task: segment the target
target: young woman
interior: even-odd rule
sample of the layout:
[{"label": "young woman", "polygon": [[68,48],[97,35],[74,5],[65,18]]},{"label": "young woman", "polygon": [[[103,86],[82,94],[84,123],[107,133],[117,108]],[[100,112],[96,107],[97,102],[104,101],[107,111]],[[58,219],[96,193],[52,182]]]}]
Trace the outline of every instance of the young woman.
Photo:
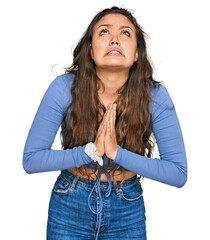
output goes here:
[{"label": "young woman", "polygon": [[[50,201],[47,230],[47,240],[82,239],[146,239],[145,211],[140,178],[145,177],[167,184],[181,188],[185,183],[187,178],[187,164],[184,144],[179,123],[173,103],[165,87],[153,79],[153,70],[147,58],[145,39],[145,34],[130,12],[121,8],[113,7],[99,12],[92,21],[74,51],[73,63],[63,75],[57,77],[48,88],[42,100],[28,135],[24,151],[23,164],[25,171],[29,173],[62,170],[53,187]],[[51,146],[60,125],[63,150],[52,150]],[[161,158],[152,158],[153,141],[152,137],[156,140]]]}]

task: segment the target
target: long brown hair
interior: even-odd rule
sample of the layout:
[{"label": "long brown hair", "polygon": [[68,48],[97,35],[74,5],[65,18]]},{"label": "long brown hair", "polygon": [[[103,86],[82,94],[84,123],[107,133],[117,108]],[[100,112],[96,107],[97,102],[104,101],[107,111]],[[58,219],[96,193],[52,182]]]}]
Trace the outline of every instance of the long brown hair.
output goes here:
[{"label": "long brown hair", "polygon": [[[64,117],[64,125],[62,126],[61,135],[63,136],[62,145],[63,149],[71,148],[87,144],[92,136],[91,142],[95,140],[100,123],[106,110],[105,106],[100,102],[98,94],[100,80],[97,76],[95,70],[95,64],[90,55],[90,47],[92,40],[93,32],[93,28],[98,21],[105,15],[113,13],[123,14],[132,22],[136,29],[137,46],[139,50],[138,55],[138,59],[132,66],[129,72],[128,81],[116,92],[120,95],[116,100],[117,105],[116,120],[116,133],[118,144],[122,147],[144,156],[151,157],[153,145],[150,136],[152,132],[151,111],[151,106],[150,87],[155,87],[155,81],[153,78],[153,70],[147,55],[145,38],[146,34],[129,11],[125,9],[116,7],[112,7],[99,12],[93,19],[77,45],[73,53],[73,62],[71,66],[66,69],[65,73],[71,73],[75,75],[74,81],[71,89],[72,101],[66,110]],[[86,171],[86,166],[84,165],[77,169],[81,174],[85,174],[90,180],[90,176]],[[125,182],[125,168],[122,167],[123,179],[118,187],[119,187]],[[119,166],[118,164],[109,172],[114,174]],[[102,167],[96,163],[94,173]],[[68,123],[66,123],[68,114],[71,115]],[[111,161],[109,158],[108,166],[105,170],[110,167]]]}]

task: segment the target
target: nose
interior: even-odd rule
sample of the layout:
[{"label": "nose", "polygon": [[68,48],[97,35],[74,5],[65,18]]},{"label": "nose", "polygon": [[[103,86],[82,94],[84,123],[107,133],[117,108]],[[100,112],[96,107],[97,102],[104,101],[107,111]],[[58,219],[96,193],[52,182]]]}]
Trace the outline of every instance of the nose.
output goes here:
[{"label": "nose", "polygon": [[113,33],[112,37],[110,41],[110,45],[115,45],[115,44],[119,46],[120,44],[119,39],[118,41],[117,33]]},{"label": "nose", "polygon": [[115,45],[113,44],[119,45],[119,42],[117,41],[111,41],[111,45]]}]

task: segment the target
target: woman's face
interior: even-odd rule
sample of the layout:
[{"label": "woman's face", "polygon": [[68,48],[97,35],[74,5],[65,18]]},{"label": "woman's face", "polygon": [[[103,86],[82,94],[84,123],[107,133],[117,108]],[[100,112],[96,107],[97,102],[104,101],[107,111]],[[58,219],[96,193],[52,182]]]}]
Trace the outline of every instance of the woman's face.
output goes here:
[{"label": "woman's face", "polygon": [[136,35],[136,31],[135,27],[128,18],[121,14],[108,14],[101,18],[96,24],[93,29],[93,35],[90,53],[92,58],[96,65],[96,69],[115,69],[119,70],[121,69],[125,69],[129,70],[133,64],[138,58],[138,53]]}]

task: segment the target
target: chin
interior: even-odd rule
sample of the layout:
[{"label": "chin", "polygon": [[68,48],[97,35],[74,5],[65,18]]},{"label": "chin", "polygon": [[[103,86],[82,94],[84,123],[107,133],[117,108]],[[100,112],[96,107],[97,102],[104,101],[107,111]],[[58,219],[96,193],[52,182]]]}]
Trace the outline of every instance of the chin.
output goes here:
[{"label": "chin", "polygon": [[110,70],[109,69],[111,70],[112,69],[115,70],[113,69],[117,70],[115,69],[121,70],[126,69],[130,69],[130,67],[126,66],[124,66],[116,64],[112,64],[108,65],[105,65],[98,68]]},{"label": "chin", "polygon": [[111,67],[115,68],[118,67],[116,68],[120,68],[124,69],[122,68],[126,69],[131,67],[132,65],[119,62],[120,61],[111,61],[107,63],[105,63],[105,62],[98,67],[106,68],[110,68],[108,67],[113,68]]},{"label": "chin", "polygon": [[115,64],[112,64],[104,66],[104,68],[114,69],[117,70],[115,69],[122,70],[128,70],[132,67],[129,65],[125,65]]}]

